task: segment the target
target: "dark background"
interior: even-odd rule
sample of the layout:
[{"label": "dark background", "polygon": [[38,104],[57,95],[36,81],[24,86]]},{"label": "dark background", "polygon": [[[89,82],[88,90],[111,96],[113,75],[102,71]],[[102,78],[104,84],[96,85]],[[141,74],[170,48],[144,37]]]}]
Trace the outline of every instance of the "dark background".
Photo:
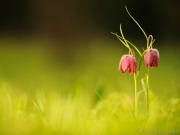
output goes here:
[{"label": "dark background", "polygon": [[[30,36],[45,37],[50,39],[57,40],[65,42],[73,42],[78,40],[89,39],[100,37],[104,39],[109,39],[114,38],[110,33],[111,31],[119,33],[119,24],[122,23],[123,25],[123,30],[125,34],[129,38],[134,38],[139,39],[144,38],[142,34],[139,29],[126,13],[125,6],[127,6],[130,12],[133,16],[141,25],[148,35],[151,34],[158,40],[162,40],[174,41],[179,40],[180,22],[180,0],[153,0],[149,1],[137,0],[134,1],[130,0],[42,0],[0,0],[0,32],[1,38],[6,37],[23,37]],[[65,43],[60,45],[66,45]]]}]

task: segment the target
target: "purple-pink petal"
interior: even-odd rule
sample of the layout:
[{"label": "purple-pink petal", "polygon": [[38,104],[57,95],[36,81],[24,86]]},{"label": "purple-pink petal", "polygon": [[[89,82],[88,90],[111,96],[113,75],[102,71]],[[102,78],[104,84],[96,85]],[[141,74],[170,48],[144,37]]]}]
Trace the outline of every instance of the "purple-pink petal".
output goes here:
[{"label": "purple-pink petal", "polygon": [[128,70],[130,74],[135,73],[136,73],[136,66],[137,66],[135,57],[131,55],[127,54],[128,55],[123,55],[120,60],[119,66],[118,70],[119,68],[119,72],[120,71],[123,73],[127,71]]},{"label": "purple-pink petal", "polygon": [[150,49],[146,51],[144,55],[144,60],[146,67],[153,67],[151,68],[156,67],[157,67],[159,62],[159,53],[157,49]]}]

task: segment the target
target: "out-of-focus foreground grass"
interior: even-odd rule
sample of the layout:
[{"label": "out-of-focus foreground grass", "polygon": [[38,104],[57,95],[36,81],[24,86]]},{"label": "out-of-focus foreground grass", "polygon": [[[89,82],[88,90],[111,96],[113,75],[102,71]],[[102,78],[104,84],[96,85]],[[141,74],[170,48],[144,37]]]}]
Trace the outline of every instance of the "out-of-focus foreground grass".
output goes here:
[{"label": "out-of-focus foreground grass", "polygon": [[[180,93],[179,72],[180,67],[178,50],[171,48],[159,48],[160,56],[160,60],[159,67],[155,69],[150,69],[150,105],[149,120],[144,119],[143,111],[139,113],[138,119],[135,119],[133,115],[134,92],[133,75],[129,75],[128,73],[122,74],[117,71],[120,57],[127,52],[123,48],[122,44],[116,45],[112,45],[118,43],[108,42],[96,41],[83,46],[75,48],[69,54],[60,49],[55,51],[47,47],[42,47],[45,43],[29,43],[34,45],[28,48],[26,43],[22,43],[17,47],[10,46],[13,42],[0,42],[5,45],[0,50],[0,134],[5,135],[30,135],[36,134],[89,135],[95,135],[106,134],[108,135],[129,133],[130,134],[145,134],[151,132],[160,132],[163,134],[180,134],[180,102],[179,97]],[[138,81],[139,82],[145,73],[145,66],[142,62],[142,71]],[[142,85],[138,82],[138,90],[142,90]],[[40,48],[35,46],[39,44],[43,44]],[[143,104],[143,97],[140,103]],[[139,110],[144,110],[140,108]]]}]

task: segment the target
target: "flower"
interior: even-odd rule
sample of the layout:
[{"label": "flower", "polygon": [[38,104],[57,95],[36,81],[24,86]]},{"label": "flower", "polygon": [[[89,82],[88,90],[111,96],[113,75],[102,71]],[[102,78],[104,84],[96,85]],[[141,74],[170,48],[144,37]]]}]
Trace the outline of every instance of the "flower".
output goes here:
[{"label": "flower", "polygon": [[159,58],[159,53],[157,49],[149,49],[145,52],[144,56],[144,60],[146,67],[153,67],[151,68],[156,67],[158,66]]},{"label": "flower", "polygon": [[132,55],[126,54],[128,55],[123,55],[120,60],[119,66],[118,70],[122,72],[123,73],[127,71],[128,70],[130,74],[135,73],[136,73],[137,62],[136,61],[135,57]]}]

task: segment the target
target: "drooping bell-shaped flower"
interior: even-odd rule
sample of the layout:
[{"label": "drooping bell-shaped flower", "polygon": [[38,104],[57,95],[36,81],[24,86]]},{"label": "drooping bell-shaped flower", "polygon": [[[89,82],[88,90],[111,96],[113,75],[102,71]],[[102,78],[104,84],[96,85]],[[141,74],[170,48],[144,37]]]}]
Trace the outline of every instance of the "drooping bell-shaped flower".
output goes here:
[{"label": "drooping bell-shaped flower", "polygon": [[135,57],[132,55],[126,54],[128,55],[123,55],[120,60],[119,66],[118,70],[122,72],[123,73],[127,71],[128,70],[130,74],[135,73],[136,73],[137,62],[136,61]]},{"label": "drooping bell-shaped flower", "polygon": [[157,67],[158,66],[159,60],[159,53],[157,49],[149,49],[145,52],[144,56],[144,60],[146,67],[152,67],[150,68]]}]

